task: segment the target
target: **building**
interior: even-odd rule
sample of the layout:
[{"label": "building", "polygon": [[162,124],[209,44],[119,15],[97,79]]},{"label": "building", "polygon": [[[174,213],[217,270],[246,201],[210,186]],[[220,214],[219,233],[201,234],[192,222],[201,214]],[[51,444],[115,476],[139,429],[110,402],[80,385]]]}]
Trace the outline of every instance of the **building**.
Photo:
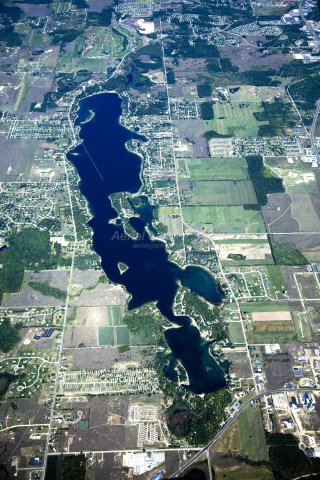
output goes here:
[{"label": "building", "polygon": [[267,354],[276,353],[277,351],[279,352],[281,351],[280,346],[279,344],[275,344],[271,345],[265,345],[265,351]]},{"label": "building", "polygon": [[320,447],[314,447],[314,456],[316,457],[320,457]]},{"label": "building", "polygon": [[164,473],[163,469],[160,469],[160,470],[151,476],[151,480],[160,480],[164,474]]},{"label": "building", "polygon": [[300,394],[299,392],[300,401],[304,409],[309,411],[313,411],[315,407],[314,406],[316,402],[315,403],[315,398],[313,394],[314,393],[302,392]]},{"label": "building", "polygon": [[296,410],[300,409],[299,408],[299,404],[298,406],[297,400],[295,396],[293,396],[292,395],[291,400],[289,403],[290,407]]},{"label": "building", "polygon": [[123,455],[123,467],[129,467],[133,469],[133,474],[137,475],[141,475],[146,472],[152,470],[159,465],[165,461],[165,452],[139,453],[134,454],[133,452],[128,452]]}]

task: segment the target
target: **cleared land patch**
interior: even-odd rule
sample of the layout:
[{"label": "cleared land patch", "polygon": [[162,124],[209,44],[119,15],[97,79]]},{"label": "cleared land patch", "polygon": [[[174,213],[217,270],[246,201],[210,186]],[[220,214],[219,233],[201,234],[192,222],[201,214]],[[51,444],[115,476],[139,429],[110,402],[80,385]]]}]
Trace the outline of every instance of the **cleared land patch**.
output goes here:
[{"label": "cleared land patch", "polygon": [[216,205],[235,205],[256,204],[257,201],[252,182],[249,180],[243,180],[241,181],[202,181],[192,182],[190,188],[182,188],[182,201],[191,204]]},{"label": "cleared land patch", "polygon": [[208,180],[245,180],[247,177],[247,161],[243,158],[188,158],[183,160],[179,160],[180,180],[187,177],[189,181]]},{"label": "cleared land patch", "polygon": [[246,137],[254,137],[258,136],[259,125],[267,124],[270,122],[264,121],[257,121],[253,114],[255,112],[264,112],[261,102],[243,103],[229,103],[227,104],[215,103],[213,107],[214,113],[214,119],[205,122],[206,131],[214,130],[220,134],[227,135],[234,134],[235,136]]},{"label": "cleared land patch", "polygon": [[252,319],[253,323],[251,327],[248,324],[247,330],[248,332],[253,330],[254,333],[259,332],[291,332],[295,331],[295,330],[291,313],[288,311],[275,311],[271,312],[267,311],[261,311],[259,312],[252,312]]},{"label": "cleared land patch", "polygon": [[[281,96],[286,96],[285,88],[281,86],[279,87],[260,86],[260,87],[249,85],[243,85],[235,92],[230,94],[230,96],[232,103],[237,102],[243,102],[247,101],[250,102],[273,101],[274,97]],[[233,91],[236,87],[230,87]]]},{"label": "cleared land patch", "polygon": [[237,233],[264,233],[265,230],[262,218],[260,212],[251,210],[246,210],[241,206],[195,206],[193,207],[183,207],[183,216],[186,223],[192,227],[200,231],[203,227],[206,231],[213,233],[224,233],[228,234]]},{"label": "cleared land patch", "polygon": [[259,259],[264,260],[271,254],[270,246],[267,240],[257,240],[257,242],[254,240],[250,241],[242,240],[241,242],[231,243],[221,243],[224,241],[215,242],[217,246],[217,250],[219,253],[219,257],[221,261],[228,261],[233,264],[233,259],[227,257],[231,254],[236,255],[241,255],[246,258],[243,260],[255,260]]},{"label": "cleared land patch", "polygon": [[300,232],[320,232],[320,224],[318,216],[311,201],[309,194],[291,194],[292,201],[291,212],[293,216],[298,223]]},{"label": "cleared land patch", "polygon": [[243,455],[244,457],[247,455],[249,459],[256,461],[269,460],[268,452],[262,419],[260,407],[252,408],[245,408],[245,411],[240,414],[238,418]]},{"label": "cleared land patch", "polygon": [[158,213],[158,217],[159,221],[168,227],[168,235],[182,235],[182,223],[180,215],[179,207],[159,207]]},{"label": "cleared land patch", "polygon": [[273,312],[252,312],[252,320],[255,322],[283,321],[288,321],[292,322],[292,317],[290,312],[288,311],[277,311]]},{"label": "cleared land patch", "polygon": [[236,344],[240,344],[245,343],[241,322],[229,322],[228,325],[228,330],[230,337],[232,343]]},{"label": "cleared land patch", "polygon": [[226,432],[224,432],[222,436],[218,439],[218,441],[213,444],[210,451],[215,452],[220,452],[229,453],[229,450],[234,451],[240,451],[242,448],[240,436],[240,431],[239,426],[237,418],[230,426]]}]

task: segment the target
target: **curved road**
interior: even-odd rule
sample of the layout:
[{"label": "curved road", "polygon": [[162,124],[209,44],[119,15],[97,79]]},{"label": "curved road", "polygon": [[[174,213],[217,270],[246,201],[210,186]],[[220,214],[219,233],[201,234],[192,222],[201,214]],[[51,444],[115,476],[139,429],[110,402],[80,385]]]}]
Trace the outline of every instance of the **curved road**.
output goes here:
[{"label": "curved road", "polygon": [[168,478],[173,478],[177,476],[184,470],[190,466],[218,440],[221,436],[229,427],[232,423],[247,406],[255,400],[263,396],[268,395],[274,393],[293,392],[294,391],[299,392],[306,391],[310,392],[311,391],[320,391],[320,388],[310,388],[306,389],[298,388],[294,388],[290,389],[280,389],[272,390],[265,392],[259,394],[253,397],[244,404],[233,417],[229,420],[218,434],[199,452],[189,461],[181,468]]}]

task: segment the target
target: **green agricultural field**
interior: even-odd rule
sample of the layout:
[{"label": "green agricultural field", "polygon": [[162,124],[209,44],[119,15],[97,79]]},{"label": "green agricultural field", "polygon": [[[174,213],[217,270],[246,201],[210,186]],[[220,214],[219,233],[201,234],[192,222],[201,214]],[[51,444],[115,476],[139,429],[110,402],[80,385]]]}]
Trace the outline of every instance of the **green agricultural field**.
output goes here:
[{"label": "green agricultural field", "polygon": [[262,479],[264,480],[268,478],[272,478],[272,472],[265,467],[252,467],[244,463],[237,462],[237,466],[236,464],[229,469],[225,468],[218,471],[215,476],[215,480],[257,480]]},{"label": "green agricultural field", "polygon": [[289,309],[288,302],[278,302],[266,301],[264,302],[249,302],[244,304],[242,303],[239,304],[242,312],[249,312],[247,313],[256,312],[262,312],[262,311],[266,312],[285,311],[289,311]]},{"label": "green agricultural field", "polygon": [[116,326],[123,325],[121,311],[121,307],[119,306],[108,306],[108,314],[110,325],[114,325]]},{"label": "green agricultural field", "polygon": [[294,219],[299,223],[299,232],[320,232],[320,224],[318,216],[310,198],[308,194],[297,194],[293,193],[295,194],[291,194],[292,203],[291,208],[291,214]]},{"label": "green agricultural field", "polygon": [[163,224],[168,227],[168,235],[182,235],[182,224],[180,216],[181,215],[173,217],[167,214],[165,214],[159,213],[158,218],[159,216],[159,221]]},{"label": "green agricultural field", "polygon": [[228,325],[228,330],[231,342],[235,344],[240,344],[245,343],[241,322],[237,322],[230,322],[226,325]]},{"label": "green agricultural field", "polygon": [[269,242],[264,238],[253,238],[247,237],[245,238],[228,238],[215,240],[213,241],[217,244],[228,244],[232,245],[239,244],[245,244],[260,245],[264,245]]},{"label": "green agricultural field", "polygon": [[264,121],[257,121],[252,113],[257,112],[261,112],[264,110],[259,102],[253,102],[251,103],[227,103],[225,104],[217,103],[213,105],[214,113],[214,120],[204,121],[205,125],[206,131],[215,130],[217,133],[227,135],[233,134],[240,137],[253,137],[258,136],[259,125],[267,124],[270,122]]},{"label": "green agricultural field", "polygon": [[192,189],[182,189],[182,201],[190,204],[217,205],[235,205],[256,204],[257,201],[252,182],[249,180],[244,180],[240,181],[198,181]]},{"label": "green agricultural field", "polygon": [[286,285],[282,271],[281,266],[277,265],[271,266],[271,265],[267,267],[267,271],[270,282],[273,288],[273,290],[277,291],[281,291],[286,290]]},{"label": "green agricultural field", "polygon": [[225,206],[221,207],[215,206],[198,206],[196,207],[184,207],[182,208],[184,220],[190,227],[196,227],[199,229],[203,229],[210,233],[228,234],[255,233],[264,233],[265,231],[264,224],[260,212],[251,210],[246,210],[241,206]]},{"label": "green agricultural field", "polygon": [[117,344],[120,345],[130,345],[130,343],[129,330],[127,326],[117,326],[116,328],[117,340]]},{"label": "green agricultural field", "polygon": [[98,333],[99,345],[103,345],[114,346],[114,328],[112,327],[104,327],[104,326],[98,328]]},{"label": "green agricultural field", "polygon": [[245,159],[241,158],[189,158],[185,160],[185,165],[179,162],[179,167],[184,173],[186,169],[190,176],[189,178],[180,177],[181,181],[191,180],[189,181],[206,180],[245,180],[247,177],[247,163]]},{"label": "green agricultural field", "polygon": [[282,343],[286,343],[290,342],[297,341],[297,335],[295,331],[289,332],[282,332],[272,331],[268,332],[266,331],[260,332],[246,331],[247,342],[250,344],[267,344]]},{"label": "green agricultural field", "polygon": [[248,407],[242,412],[238,418],[240,431],[240,435],[242,447],[243,457],[247,456],[251,460],[256,461],[269,460],[268,451],[262,420],[261,411],[259,407],[254,408]]},{"label": "green agricultural field", "polygon": [[272,259],[251,259],[239,260],[235,260],[229,259],[231,260],[221,260],[221,265],[224,266],[230,267],[243,266],[262,266],[271,265],[274,263]]}]

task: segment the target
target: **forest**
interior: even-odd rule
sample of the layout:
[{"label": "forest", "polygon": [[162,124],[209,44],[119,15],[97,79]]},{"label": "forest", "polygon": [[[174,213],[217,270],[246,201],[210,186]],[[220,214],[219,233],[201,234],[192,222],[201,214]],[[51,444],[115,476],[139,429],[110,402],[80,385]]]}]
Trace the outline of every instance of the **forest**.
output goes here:
[{"label": "forest", "polygon": [[200,104],[202,119],[205,120],[210,120],[214,119],[213,103],[211,102],[202,102]]},{"label": "forest", "polygon": [[62,464],[62,473],[61,480],[85,480],[86,476],[86,459],[85,455],[82,454],[78,455],[67,455],[63,457]]},{"label": "forest", "polygon": [[227,333],[225,329],[225,325],[220,315],[220,311],[219,307],[215,307],[211,310],[206,302],[202,301],[197,295],[185,289],[184,299],[185,303],[185,309],[186,315],[193,316],[193,312],[196,311],[199,315],[205,319],[206,324],[210,324],[213,329],[212,340],[220,341],[224,340],[228,338]]},{"label": "forest", "polygon": [[212,92],[212,86],[209,84],[199,84],[201,85],[197,85],[197,90],[199,98],[203,98],[211,96]]},{"label": "forest", "polygon": [[0,350],[4,353],[6,353],[12,349],[20,340],[20,331],[23,323],[15,323],[11,327],[11,322],[9,318],[4,318],[0,326]]},{"label": "forest", "polygon": [[276,244],[271,236],[270,238],[270,244],[273,257],[276,264],[281,265],[306,265],[309,263],[306,257],[296,248],[294,244],[290,243],[282,243]]},{"label": "forest", "polygon": [[67,292],[55,287],[51,287],[47,282],[42,283],[38,282],[36,282],[30,281],[32,282],[28,282],[28,285],[35,290],[46,296],[55,298],[64,302],[66,301],[67,296]]},{"label": "forest", "polygon": [[253,184],[257,199],[258,203],[263,206],[267,205],[267,195],[273,193],[281,193],[285,191],[285,190],[282,184],[282,179],[270,176],[268,172],[265,168],[263,163],[263,159],[261,155],[251,155],[246,157],[248,165],[248,171],[249,177]]},{"label": "forest", "polygon": [[0,270],[0,301],[2,301],[3,293],[18,293],[21,287],[25,270],[30,270],[37,271],[50,269],[59,265],[63,266],[70,263],[69,260],[60,256],[60,250],[53,254],[51,252],[50,234],[48,230],[44,231],[40,231],[35,228],[28,227],[17,234],[12,236],[7,239],[8,247],[0,252],[0,262],[3,266]]}]

